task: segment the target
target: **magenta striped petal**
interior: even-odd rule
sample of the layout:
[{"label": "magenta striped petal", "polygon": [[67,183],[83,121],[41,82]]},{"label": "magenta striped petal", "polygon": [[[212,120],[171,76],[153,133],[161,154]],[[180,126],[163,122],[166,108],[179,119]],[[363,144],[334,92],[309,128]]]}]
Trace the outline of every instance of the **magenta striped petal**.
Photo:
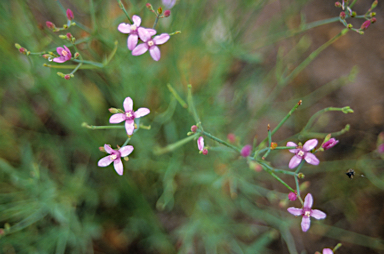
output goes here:
[{"label": "magenta striped petal", "polygon": [[146,28],[139,27],[138,29],[138,33],[140,38],[143,42],[147,42],[151,37],[149,32],[148,32]]},{"label": "magenta striped petal", "polygon": [[288,212],[295,216],[301,216],[302,214],[302,210],[301,208],[297,208],[291,207],[287,209]]},{"label": "magenta striped petal", "polygon": [[[289,141],[290,142],[287,142],[286,146],[291,147],[297,147],[297,144],[293,142]],[[290,149],[289,152],[294,153],[298,152],[297,151],[297,149]]]},{"label": "magenta striped petal", "polygon": [[129,50],[133,50],[136,46],[138,42],[138,35],[134,34],[130,34],[132,35],[128,36],[127,42],[127,46]]},{"label": "magenta striped petal", "polygon": [[113,153],[114,151],[114,149],[113,149],[107,144],[104,145],[104,150],[109,154]]},{"label": "magenta striped petal", "polygon": [[303,150],[305,151],[309,151],[316,147],[318,143],[318,140],[314,139],[312,139],[307,141],[306,141],[304,145],[303,146]]},{"label": "magenta striped petal", "polygon": [[319,219],[324,219],[326,218],[326,214],[323,212],[317,209],[312,209],[311,212],[311,216],[316,219],[321,220]]},{"label": "magenta striped petal", "polygon": [[306,154],[304,158],[306,162],[312,165],[318,165],[320,162],[317,157],[313,154],[309,152],[307,153]]},{"label": "magenta striped petal", "polygon": [[289,168],[292,169],[298,166],[302,160],[302,157],[301,157],[294,155],[291,159],[289,163]]}]

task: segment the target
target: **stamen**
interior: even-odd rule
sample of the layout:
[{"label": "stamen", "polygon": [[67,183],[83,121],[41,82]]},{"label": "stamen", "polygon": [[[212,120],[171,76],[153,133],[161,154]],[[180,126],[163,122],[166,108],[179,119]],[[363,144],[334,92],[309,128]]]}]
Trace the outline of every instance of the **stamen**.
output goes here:
[{"label": "stamen", "polygon": [[154,42],[153,41],[149,41],[148,44],[148,46],[153,46],[154,44]]},{"label": "stamen", "polygon": [[305,216],[310,217],[310,213],[312,212],[309,211],[305,211],[304,217]]},{"label": "stamen", "polygon": [[130,28],[133,32],[134,31],[137,29],[137,26],[135,25],[131,25]]},{"label": "stamen", "polygon": [[62,53],[63,56],[67,56],[68,52],[65,50],[63,50]]},{"label": "stamen", "polygon": [[113,154],[114,155],[110,155],[110,159],[113,160],[115,160],[117,157],[117,155]]},{"label": "stamen", "polygon": [[132,113],[130,112],[126,112],[126,114],[125,114],[127,118],[131,118],[132,117]]},{"label": "stamen", "polygon": [[301,150],[296,154],[302,157],[302,155],[303,157],[305,153]]}]

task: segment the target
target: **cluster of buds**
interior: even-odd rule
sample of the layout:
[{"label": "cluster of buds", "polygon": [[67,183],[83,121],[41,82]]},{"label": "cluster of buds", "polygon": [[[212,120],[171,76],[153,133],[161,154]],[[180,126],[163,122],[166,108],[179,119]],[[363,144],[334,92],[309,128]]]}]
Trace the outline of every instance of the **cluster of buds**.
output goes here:
[{"label": "cluster of buds", "polygon": [[26,55],[30,55],[30,50],[29,52],[26,48],[22,47],[21,46],[20,44],[16,43],[15,46],[19,51],[20,53]]},{"label": "cluster of buds", "polygon": [[50,21],[46,21],[46,25],[48,29],[53,30],[51,31],[56,32],[68,29],[70,27],[76,25],[76,23],[71,21],[74,19],[74,15],[72,11],[73,10],[67,9],[66,11],[67,23],[62,26],[61,28],[57,27],[54,23]]},{"label": "cluster of buds", "polygon": [[[163,12],[163,9],[164,8],[160,7],[155,11],[153,7],[150,3],[147,3],[146,6],[149,10],[155,14],[160,18],[170,17],[169,16],[171,15],[171,11],[168,9]],[[164,15],[161,15],[162,14]]]},{"label": "cluster of buds", "polygon": [[59,38],[67,40],[72,43],[73,43],[77,40],[76,39],[72,34],[68,32],[66,35],[59,35]]}]

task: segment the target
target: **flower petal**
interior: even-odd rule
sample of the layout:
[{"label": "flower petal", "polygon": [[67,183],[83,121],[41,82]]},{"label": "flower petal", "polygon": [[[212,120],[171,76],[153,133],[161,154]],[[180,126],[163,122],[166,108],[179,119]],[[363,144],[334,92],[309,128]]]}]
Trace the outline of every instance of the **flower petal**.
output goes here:
[{"label": "flower petal", "polygon": [[332,250],[328,248],[324,248],[322,252],[322,254],[334,254]]},{"label": "flower petal", "polygon": [[201,151],[203,151],[204,147],[204,139],[201,135],[201,137],[199,137],[197,141],[198,149]]},{"label": "flower petal", "polygon": [[291,159],[289,163],[289,168],[292,169],[298,166],[302,160],[302,157],[301,157],[294,155]]},{"label": "flower petal", "polygon": [[132,55],[136,56],[144,54],[148,49],[148,45],[145,43],[141,43],[143,44],[140,44],[133,49],[132,51]]},{"label": "flower petal", "polygon": [[160,50],[157,46],[153,46],[149,49],[150,53],[150,54],[153,59],[153,60],[158,61],[160,60],[161,54]]},{"label": "flower petal", "polygon": [[105,151],[109,154],[112,154],[114,152],[114,148],[113,150],[108,144],[105,144],[104,147]]},{"label": "flower petal", "polygon": [[132,135],[134,131],[135,127],[134,129],[134,121],[132,120],[127,120],[125,123],[125,128],[128,135]]},{"label": "flower petal", "polygon": [[138,29],[138,33],[140,38],[143,42],[147,42],[151,37],[149,32],[148,32],[146,28],[139,27]]},{"label": "flower petal", "polygon": [[150,110],[147,108],[139,108],[134,114],[135,118],[139,118],[146,115],[150,113]]},{"label": "flower petal", "polygon": [[[289,141],[286,146],[293,147],[291,146],[297,147],[297,144],[293,142]],[[290,149],[289,152],[294,153],[298,152],[297,151],[297,149]]]},{"label": "flower petal", "polygon": [[57,47],[56,49],[58,54],[61,56],[62,56],[62,51],[65,49],[61,47]]},{"label": "flower petal", "polygon": [[132,25],[124,23],[120,23],[118,26],[118,28],[117,28],[119,32],[127,34],[128,33],[130,33],[130,26]]},{"label": "flower petal", "polygon": [[308,231],[308,230],[310,227],[310,218],[306,216],[303,216],[301,224],[302,230],[304,232]]},{"label": "flower petal", "polygon": [[303,206],[305,207],[303,208],[311,208],[313,204],[313,198],[311,194],[309,193],[308,193],[305,198]]},{"label": "flower petal", "polygon": [[139,16],[135,15],[133,15],[132,19],[134,23],[134,26],[135,24],[138,28],[140,26],[141,22],[141,18]]},{"label": "flower petal", "polygon": [[121,155],[121,157],[125,157],[129,155],[134,149],[134,147],[130,145],[126,145],[128,146],[121,147],[119,150],[119,151]]},{"label": "flower petal", "polygon": [[125,111],[129,111],[133,110],[133,101],[130,97],[126,97],[123,103],[123,106]]},{"label": "flower petal", "polygon": [[127,46],[129,50],[133,50],[136,46],[138,42],[138,35],[134,34],[130,34],[132,35],[128,36],[127,42]]},{"label": "flower petal", "polygon": [[116,171],[119,175],[123,175],[123,164],[121,160],[119,159],[117,160],[115,160],[114,163],[114,167]]},{"label": "flower petal", "polygon": [[146,29],[147,31],[150,35],[150,36],[154,36],[156,34],[156,30],[154,29],[148,28]]},{"label": "flower petal", "polygon": [[295,216],[301,216],[302,214],[302,210],[301,208],[297,208],[291,207],[287,209],[288,212]]},{"label": "flower petal", "polygon": [[67,51],[68,55],[71,55],[71,53],[69,49],[69,48],[64,45],[64,49]]},{"label": "flower petal", "polygon": [[307,163],[314,165],[318,165],[320,162],[317,157],[313,154],[309,152],[307,153],[306,154],[304,158]]},{"label": "flower petal", "polygon": [[66,62],[67,60],[64,56],[60,56],[60,57],[55,58],[54,57],[53,62],[60,63]]},{"label": "flower petal", "polygon": [[305,151],[309,151],[316,147],[318,143],[318,140],[316,139],[312,139],[307,141],[306,141],[304,145],[303,146],[303,150]]},{"label": "flower petal", "polygon": [[156,45],[160,45],[165,43],[166,42],[170,39],[170,35],[166,33],[164,33],[160,35],[154,37],[153,40],[154,41]]},{"label": "flower petal", "polygon": [[122,113],[118,113],[114,114],[110,117],[109,122],[112,123],[119,123],[126,120],[126,118],[124,114]]},{"label": "flower petal", "polygon": [[314,217],[314,218],[319,220],[320,219],[324,219],[326,218],[326,214],[323,212],[317,209],[312,209],[311,212],[311,216]]},{"label": "flower petal", "polygon": [[105,167],[111,164],[113,160],[110,159],[110,156],[107,156],[103,158],[98,161],[98,166],[101,167]]}]

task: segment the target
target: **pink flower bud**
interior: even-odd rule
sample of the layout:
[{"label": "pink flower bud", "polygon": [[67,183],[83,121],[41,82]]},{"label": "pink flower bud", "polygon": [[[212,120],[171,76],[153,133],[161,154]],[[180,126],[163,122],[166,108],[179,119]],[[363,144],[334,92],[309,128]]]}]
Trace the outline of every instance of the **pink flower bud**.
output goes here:
[{"label": "pink flower bud", "polygon": [[73,20],[74,18],[73,12],[69,9],[67,9],[66,13],[68,21],[69,20]]},{"label": "pink flower bud", "polygon": [[376,22],[377,20],[374,16],[371,20],[371,22],[372,24]]},{"label": "pink flower bud", "polygon": [[247,145],[243,147],[241,151],[241,156],[246,157],[248,157],[250,154],[252,149],[251,145]]},{"label": "pink flower bud", "polygon": [[236,142],[236,137],[233,133],[229,133],[227,136],[228,141],[233,144],[234,143]]},{"label": "pink flower bud", "polygon": [[207,155],[208,154],[208,150],[207,149],[203,149],[202,153],[203,155]]},{"label": "pink flower bud", "polygon": [[335,1],[335,7],[341,8],[340,7],[343,5],[341,3],[337,1],[336,3]]},{"label": "pink flower bud", "polygon": [[70,79],[70,75],[66,74],[64,77],[64,79],[69,80]]},{"label": "pink flower bud", "polygon": [[166,10],[165,12],[164,10],[164,17],[169,17],[171,13],[171,11],[170,10]]},{"label": "pink flower bud", "polygon": [[48,21],[46,21],[46,26],[50,29],[54,29],[55,27],[55,26],[52,22]]},{"label": "pink flower bud", "polygon": [[361,29],[364,30],[365,30],[370,26],[371,22],[370,20],[366,20],[361,26]]},{"label": "pink flower bud", "polygon": [[295,201],[297,198],[297,196],[294,192],[290,192],[288,195],[288,199],[292,201]]},{"label": "pink flower bud", "polygon": [[19,47],[19,52],[23,54],[25,53],[26,49],[22,47],[20,49]]},{"label": "pink flower bud", "polygon": [[68,39],[71,39],[72,37],[71,33],[67,33],[66,36]]},{"label": "pink flower bud", "polygon": [[332,138],[330,139],[322,145],[322,148],[325,150],[329,149],[335,146],[339,141],[334,138]]},{"label": "pink flower bud", "polygon": [[49,54],[45,54],[44,53],[43,58],[48,59],[50,58],[50,55]]},{"label": "pink flower bud", "polygon": [[341,11],[343,12],[340,12],[340,15],[339,15],[341,19],[345,19],[346,15],[345,12]]},{"label": "pink flower bud", "polygon": [[148,9],[152,9],[152,5],[149,3],[147,3],[146,6]]},{"label": "pink flower bud", "polygon": [[197,127],[198,126],[195,125],[191,126],[191,131],[194,133],[196,133],[197,129]]}]

